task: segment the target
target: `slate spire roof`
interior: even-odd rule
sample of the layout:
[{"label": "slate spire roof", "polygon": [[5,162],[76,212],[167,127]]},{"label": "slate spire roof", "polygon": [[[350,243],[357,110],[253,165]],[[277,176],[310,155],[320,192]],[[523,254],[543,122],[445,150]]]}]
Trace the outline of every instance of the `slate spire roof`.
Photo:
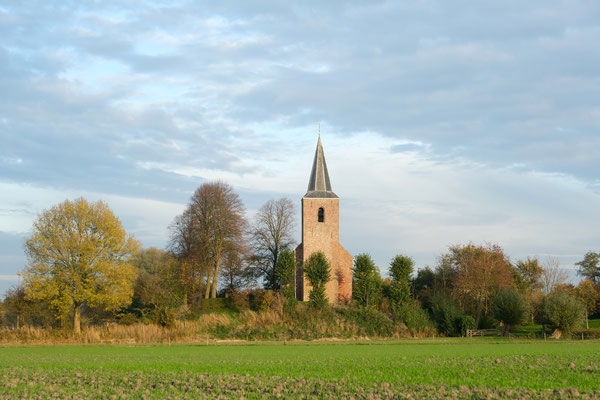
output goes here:
[{"label": "slate spire roof", "polygon": [[338,196],[333,193],[328,172],[323,149],[320,134],[319,137],[316,149],[311,173],[308,186],[308,191],[304,197],[319,198],[337,198]]}]

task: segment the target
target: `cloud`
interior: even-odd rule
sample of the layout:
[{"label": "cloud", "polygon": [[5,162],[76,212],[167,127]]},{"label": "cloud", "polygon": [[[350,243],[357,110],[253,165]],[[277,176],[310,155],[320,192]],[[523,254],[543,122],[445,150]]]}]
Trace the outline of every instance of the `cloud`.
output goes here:
[{"label": "cloud", "polygon": [[4,231],[26,233],[36,212],[68,197],[88,196],[110,200],[129,228],[150,244],[164,244],[168,222],[180,211],[195,188],[205,181],[221,179],[235,185],[251,213],[270,197],[303,195],[312,158],[317,120],[321,121],[334,187],[342,197],[343,235],[353,251],[371,250],[381,264],[399,250],[414,254],[421,264],[431,264],[449,243],[472,240],[497,240],[515,255],[564,253],[564,264],[596,245],[590,222],[597,214],[600,183],[600,108],[597,101],[600,84],[599,4],[582,0],[568,3],[557,1],[486,3],[429,1],[412,3],[370,2],[287,4],[273,1],[258,4],[209,2],[198,5],[185,2],[118,5],[84,1],[67,8],[49,2],[7,2],[0,10],[0,185],[12,194],[0,201]]}]

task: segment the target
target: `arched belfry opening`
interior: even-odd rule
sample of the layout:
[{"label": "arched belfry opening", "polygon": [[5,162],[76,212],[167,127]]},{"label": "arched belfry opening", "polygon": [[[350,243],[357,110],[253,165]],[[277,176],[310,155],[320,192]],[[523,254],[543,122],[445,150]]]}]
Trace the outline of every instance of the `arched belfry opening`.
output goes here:
[{"label": "arched belfry opening", "polygon": [[322,207],[321,206],[318,210],[318,222],[324,222],[325,216],[324,208]]}]

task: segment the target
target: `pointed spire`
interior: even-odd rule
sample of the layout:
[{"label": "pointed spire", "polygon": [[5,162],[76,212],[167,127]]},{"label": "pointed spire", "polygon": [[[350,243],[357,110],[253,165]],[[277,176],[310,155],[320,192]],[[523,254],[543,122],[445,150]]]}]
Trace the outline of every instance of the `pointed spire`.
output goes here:
[{"label": "pointed spire", "polygon": [[314,158],[312,169],[308,186],[308,191],[305,197],[337,197],[332,191],[332,189],[326,163],[320,135],[320,126],[319,129],[319,136]]}]

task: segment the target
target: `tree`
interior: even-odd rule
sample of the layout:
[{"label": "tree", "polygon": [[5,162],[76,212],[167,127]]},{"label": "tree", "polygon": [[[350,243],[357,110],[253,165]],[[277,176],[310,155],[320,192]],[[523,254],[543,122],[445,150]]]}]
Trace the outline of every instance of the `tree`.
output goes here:
[{"label": "tree", "polygon": [[597,292],[593,283],[590,279],[586,279],[579,282],[579,283],[576,289],[576,295],[579,300],[584,304],[586,313],[586,328],[590,329],[589,328],[589,315],[593,314],[596,311],[597,307],[598,300],[600,296],[598,292]]},{"label": "tree", "polygon": [[431,309],[431,301],[435,284],[435,273],[428,265],[426,267],[417,271],[417,275],[413,282],[415,297],[421,304],[425,309]]},{"label": "tree", "polygon": [[449,256],[452,264],[456,266],[457,272],[454,295],[462,302],[463,306],[472,308],[475,318],[476,326],[478,326],[483,312],[498,290],[510,287],[513,281],[511,265],[500,246],[491,244],[477,246],[471,243],[464,246],[451,246]]},{"label": "tree", "polygon": [[553,335],[558,338],[562,335],[568,336],[573,330],[581,325],[584,319],[584,306],[574,297],[564,293],[552,293],[546,298],[545,307],[545,313],[549,321],[557,331]]},{"label": "tree", "polygon": [[284,310],[289,313],[295,309],[297,302],[295,295],[295,282],[296,262],[295,253],[288,249],[284,249],[280,253],[275,266],[275,275],[282,294],[285,300]]},{"label": "tree", "polygon": [[223,289],[225,292],[232,291],[238,291],[251,285],[254,280],[253,272],[247,262],[247,250],[241,251],[227,251],[223,262],[221,276],[223,279]]},{"label": "tree", "polygon": [[596,285],[600,284],[600,252],[589,251],[585,255],[583,260],[574,264],[578,266],[578,274],[583,277],[592,281]]},{"label": "tree", "polygon": [[513,288],[501,289],[496,295],[492,307],[492,313],[497,320],[502,322],[504,326],[502,334],[506,336],[510,332],[511,328],[522,323],[526,315],[527,309],[525,301],[518,291]]},{"label": "tree", "polygon": [[254,251],[253,262],[257,270],[257,275],[264,279],[266,289],[275,290],[279,290],[279,285],[275,270],[280,253],[284,250],[288,249],[294,244],[293,233],[295,226],[295,208],[293,202],[285,197],[277,200],[271,200],[264,204],[258,212],[256,216],[251,235]]},{"label": "tree", "polygon": [[533,289],[533,290],[541,288],[541,284],[540,280],[542,275],[543,269],[539,263],[539,260],[536,258],[532,258],[528,257],[526,261],[520,260],[518,261],[515,267],[517,274],[516,284],[522,289]]},{"label": "tree", "polygon": [[56,326],[57,320],[49,311],[51,306],[47,300],[34,300],[26,296],[24,287],[14,287],[7,290],[3,303],[2,301],[5,324],[17,328],[25,326],[41,326],[47,328]]},{"label": "tree", "polygon": [[149,306],[155,311],[161,307],[173,308],[180,304],[182,300],[181,286],[179,276],[179,267],[177,259],[171,254],[163,250],[154,247],[150,247],[139,252],[133,261],[137,269],[137,278],[134,291],[134,298],[138,299],[141,304]]},{"label": "tree", "polygon": [[170,241],[168,247],[171,252],[176,256],[179,261],[179,277],[182,283],[184,291],[183,296],[183,301],[184,305],[190,303],[198,303],[202,296],[201,291],[204,285],[204,280],[208,272],[210,265],[208,258],[208,251],[205,243],[199,240],[199,226],[189,205],[186,210],[180,215],[176,217],[169,228],[170,232]]},{"label": "tree", "polygon": [[312,308],[320,309],[326,307],[328,300],[326,293],[326,285],[331,278],[331,269],[330,264],[323,252],[319,251],[312,254],[308,259],[304,267],[305,274],[312,287],[309,296],[309,303]]},{"label": "tree", "polygon": [[390,289],[391,300],[392,309],[397,309],[403,305],[409,303],[411,300],[410,286],[411,278],[414,268],[414,261],[410,257],[403,255],[396,255],[390,264],[389,274],[392,279]]},{"label": "tree", "polygon": [[138,252],[139,244],[133,238],[127,235],[120,222],[104,202],[88,203],[83,197],[72,201],[67,200],[41,213],[33,225],[33,232],[24,245],[29,265],[24,272],[24,283],[28,297],[35,299],[47,299],[59,317],[73,311],[73,328],[76,333],[80,333],[80,319],[81,307],[85,304],[93,307],[100,306],[107,310],[116,310],[130,303],[133,293],[133,284],[136,277],[134,268],[131,264],[133,257]]},{"label": "tree", "polygon": [[554,258],[548,258],[545,263],[545,265],[542,269],[541,278],[541,282],[542,290],[545,295],[549,295],[553,291],[559,286],[567,282],[568,278],[566,271],[560,268],[558,260]]},{"label": "tree", "polygon": [[204,298],[216,297],[218,284],[222,263],[229,257],[231,252],[243,253],[245,246],[245,235],[247,224],[244,215],[245,210],[242,202],[239,197],[228,184],[222,182],[204,183],[195,191],[187,208],[182,215],[177,217],[171,229],[171,248],[179,257],[182,261],[182,278],[185,282],[188,289],[192,289],[197,296],[201,288],[204,287]]},{"label": "tree", "polygon": [[355,304],[366,307],[375,307],[380,296],[382,284],[382,280],[377,267],[369,254],[364,253],[357,255],[354,259],[352,286],[352,299]]}]

